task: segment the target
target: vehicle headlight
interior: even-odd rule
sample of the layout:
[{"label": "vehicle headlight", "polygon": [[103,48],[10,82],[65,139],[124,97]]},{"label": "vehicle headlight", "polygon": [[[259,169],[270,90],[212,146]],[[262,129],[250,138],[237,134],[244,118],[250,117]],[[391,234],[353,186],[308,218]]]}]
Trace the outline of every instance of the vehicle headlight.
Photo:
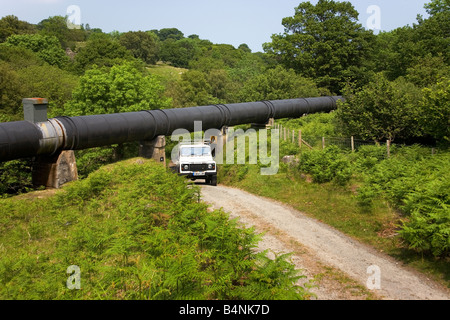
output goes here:
[{"label": "vehicle headlight", "polygon": [[184,171],[188,171],[189,169],[189,165],[186,164],[182,166],[182,167]]},{"label": "vehicle headlight", "polygon": [[209,170],[213,170],[215,167],[215,165],[213,164],[208,164],[208,168]]}]

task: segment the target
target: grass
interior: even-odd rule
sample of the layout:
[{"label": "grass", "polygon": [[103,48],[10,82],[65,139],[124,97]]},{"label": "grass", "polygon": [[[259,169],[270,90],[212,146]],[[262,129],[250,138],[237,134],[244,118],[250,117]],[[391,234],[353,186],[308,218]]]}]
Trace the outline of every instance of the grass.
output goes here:
[{"label": "grass", "polygon": [[[304,288],[294,285],[301,276],[286,259],[269,260],[264,253],[252,253],[260,238],[252,229],[241,228],[222,211],[212,211],[198,200],[198,186],[189,187],[184,179],[173,174],[153,161],[137,158],[105,166],[91,174],[85,179],[67,184],[60,191],[41,191],[0,200],[0,299],[49,300],[83,300],[150,299],[154,300],[215,299],[221,300],[234,299],[304,299],[309,295]],[[78,266],[80,271],[81,288],[73,290],[67,286],[69,275],[67,271],[69,266]]]},{"label": "grass", "polygon": [[380,238],[378,234],[386,229],[393,220],[398,220],[399,214],[382,202],[377,203],[377,207],[370,212],[362,213],[354,198],[354,187],[342,187],[329,183],[319,184],[311,182],[308,177],[288,171],[279,173],[273,176],[263,176],[259,174],[259,168],[251,165],[245,178],[240,181],[233,180],[233,176],[221,177],[221,183],[238,187],[259,195],[277,200],[293,207],[320,221],[324,222],[342,231],[356,239],[364,240],[368,244],[376,245],[382,242],[384,247],[397,245],[396,241],[388,238]]},{"label": "grass", "polygon": [[372,208],[368,209],[361,208],[358,204],[355,191],[361,182],[354,179],[346,186],[339,186],[333,183],[313,183],[309,177],[286,167],[280,170],[278,174],[271,176],[261,176],[259,167],[247,165],[244,171],[238,166],[234,166],[229,169],[220,168],[219,175],[219,183],[243,189],[252,193],[282,202],[306,214],[335,228],[357,240],[372,246],[378,250],[394,257],[406,264],[426,274],[446,286],[450,288],[450,270],[448,259],[440,259],[414,252],[406,247],[397,233],[402,220],[407,218],[391,207],[387,202],[380,199],[373,202]]},{"label": "grass", "polygon": [[173,80],[181,80],[181,77],[183,73],[187,72],[187,69],[175,67],[160,62],[155,65],[151,65],[147,66],[147,69],[150,73],[159,77],[162,79],[163,83],[165,83],[169,82]]}]

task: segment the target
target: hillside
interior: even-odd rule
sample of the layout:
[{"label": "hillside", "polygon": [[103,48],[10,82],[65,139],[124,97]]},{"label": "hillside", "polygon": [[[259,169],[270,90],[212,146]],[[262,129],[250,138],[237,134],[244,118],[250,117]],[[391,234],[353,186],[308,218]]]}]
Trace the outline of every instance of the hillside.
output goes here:
[{"label": "hillside", "polygon": [[262,253],[253,253],[252,249],[257,244],[259,237],[250,229],[242,229],[222,211],[211,211],[201,202],[198,187],[187,185],[185,180],[150,161],[138,158],[106,166],[93,173],[88,178],[66,185],[61,191],[39,192],[0,200],[0,250],[2,257],[0,261],[0,299],[84,299],[164,299],[305,299],[309,295],[303,287],[293,285],[300,276],[284,256],[271,260]]}]

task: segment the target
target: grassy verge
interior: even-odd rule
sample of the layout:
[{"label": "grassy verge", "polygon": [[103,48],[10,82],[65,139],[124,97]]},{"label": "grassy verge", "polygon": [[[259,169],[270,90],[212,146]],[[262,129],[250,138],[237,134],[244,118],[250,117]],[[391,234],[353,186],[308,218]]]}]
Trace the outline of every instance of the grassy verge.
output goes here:
[{"label": "grassy verge", "polygon": [[408,218],[390,206],[388,202],[381,199],[374,200],[370,208],[361,207],[356,196],[356,190],[363,183],[354,178],[344,187],[331,182],[323,183],[314,183],[310,176],[302,174],[295,170],[283,165],[278,174],[271,176],[264,176],[260,174],[259,166],[241,165],[220,168],[219,183],[243,189],[258,195],[277,200],[305,213],[327,224],[356,239],[372,246],[378,250],[394,257],[406,264],[413,267],[445,285],[450,287],[450,268],[447,259],[440,259],[430,255],[420,254],[408,249],[398,234],[401,222]]}]

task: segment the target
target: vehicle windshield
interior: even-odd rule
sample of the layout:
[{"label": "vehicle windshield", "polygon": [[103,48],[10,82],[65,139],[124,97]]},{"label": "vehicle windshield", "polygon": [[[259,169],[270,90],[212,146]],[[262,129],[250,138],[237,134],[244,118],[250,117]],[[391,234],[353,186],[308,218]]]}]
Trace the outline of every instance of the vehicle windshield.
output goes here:
[{"label": "vehicle windshield", "polygon": [[181,150],[181,155],[185,157],[188,156],[204,156],[211,155],[211,151],[209,147],[183,147]]}]

